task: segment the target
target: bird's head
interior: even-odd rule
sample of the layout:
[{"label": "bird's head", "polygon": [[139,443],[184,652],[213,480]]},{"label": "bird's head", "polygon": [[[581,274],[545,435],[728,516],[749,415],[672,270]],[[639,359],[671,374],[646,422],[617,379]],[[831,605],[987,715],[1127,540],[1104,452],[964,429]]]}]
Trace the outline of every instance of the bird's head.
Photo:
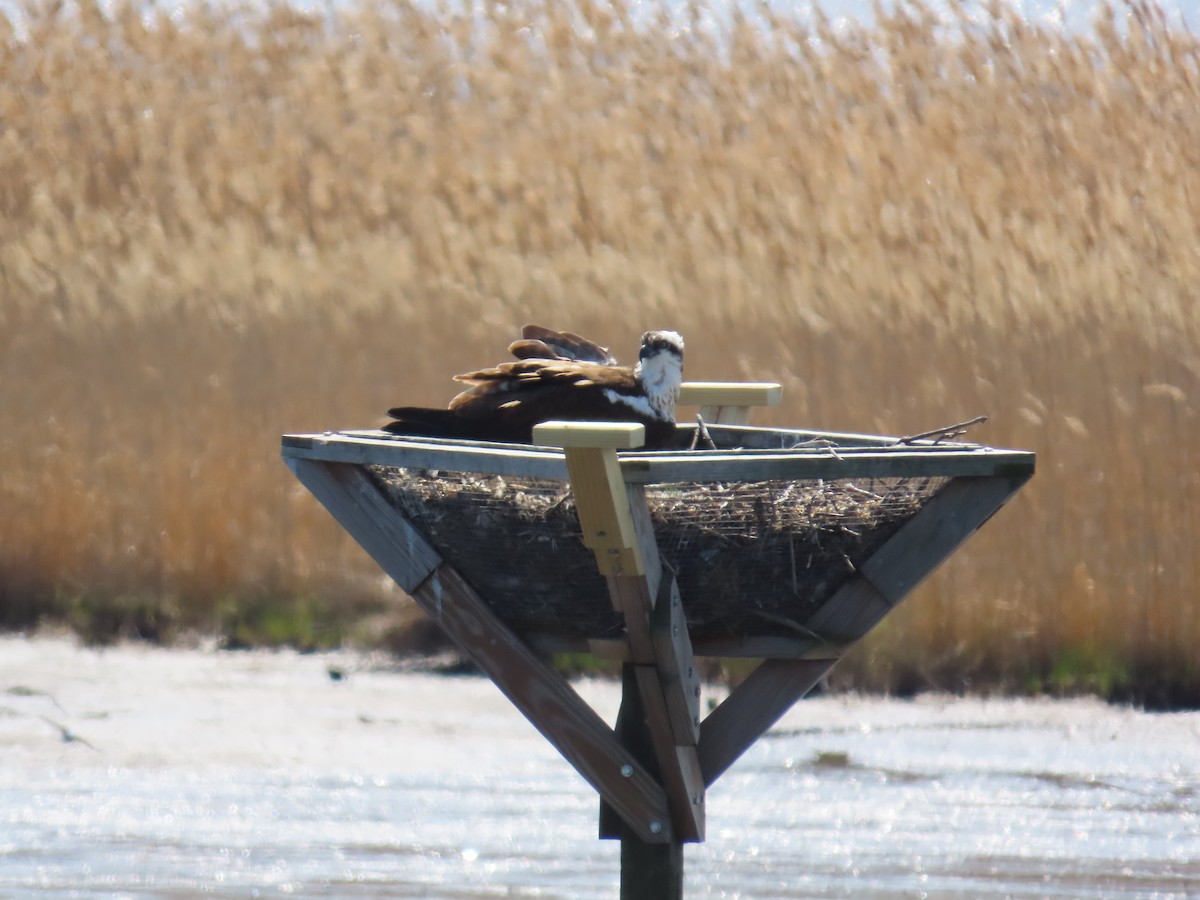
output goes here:
[{"label": "bird's head", "polygon": [[643,334],[641,348],[639,354],[639,360],[644,362],[649,358],[657,354],[664,353],[672,354],[682,363],[684,348],[684,342],[682,336],[674,331],[659,330],[661,331],[648,331]]},{"label": "bird's head", "polygon": [[678,333],[673,331],[649,331],[643,334],[638,363],[635,370],[650,402],[665,418],[673,419],[677,400],[682,380],[684,341]]}]

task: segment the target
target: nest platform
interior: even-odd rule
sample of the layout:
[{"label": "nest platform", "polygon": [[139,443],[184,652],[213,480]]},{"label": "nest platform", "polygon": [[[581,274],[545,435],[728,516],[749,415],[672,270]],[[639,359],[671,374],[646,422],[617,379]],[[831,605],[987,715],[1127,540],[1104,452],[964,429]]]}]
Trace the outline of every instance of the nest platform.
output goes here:
[{"label": "nest platform", "polygon": [[[969,443],[730,425],[708,425],[714,449],[692,450],[695,426],[679,426],[674,447],[651,452],[637,450],[640,426],[554,423],[535,429],[536,446],[400,437],[370,430],[284,436],[282,456],[302,482],[596,789],[601,797],[600,836],[622,840],[622,897],[682,896],[682,843],[704,840],[704,790],[932,570],[1009,499],[1034,472],[1034,454]],[[622,712],[613,728],[601,720],[546,661],[548,651],[586,651],[625,663]],[[695,656],[754,657],[764,662],[707,717],[701,717]]]},{"label": "nest platform", "polygon": [[[935,511],[983,478],[999,489],[1032,473],[1032,454],[958,442],[901,444],[898,438],[743,426],[709,426],[716,450],[689,450],[694,427],[680,427],[676,450],[620,453],[622,479],[642,488],[661,558],[676,578],[694,651],[701,655],[776,657],[854,641],[874,623],[859,615],[833,616],[826,606],[903,527],[933,503]],[[504,623],[542,650],[583,651],[623,640],[626,626],[583,535],[563,452],[535,447],[422,438],[406,439],[368,430],[285,437],[284,454],[359,465],[383,498],[466,580]]]}]

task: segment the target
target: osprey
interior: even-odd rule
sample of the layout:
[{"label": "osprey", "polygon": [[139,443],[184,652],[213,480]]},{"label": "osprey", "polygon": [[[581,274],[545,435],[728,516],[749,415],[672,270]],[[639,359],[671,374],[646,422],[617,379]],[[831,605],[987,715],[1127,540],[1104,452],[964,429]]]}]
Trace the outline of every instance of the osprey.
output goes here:
[{"label": "osprey", "polygon": [[639,422],[646,426],[646,447],[652,449],[666,445],[675,433],[675,408],[682,380],[684,340],[675,331],[649,331],[643,334],[638,363],[632,367],[619,366],[605,348],[570,332],[556,332],[536,326],[525,326],[521,338],[508,348],[518,360],[455,376],[455,380],[470,386],[451,400],[447,409],[404,407],[388,410],[394,420],[382,429],[397,435],[419,435],[530,444],[534,424],[552,420]]}]

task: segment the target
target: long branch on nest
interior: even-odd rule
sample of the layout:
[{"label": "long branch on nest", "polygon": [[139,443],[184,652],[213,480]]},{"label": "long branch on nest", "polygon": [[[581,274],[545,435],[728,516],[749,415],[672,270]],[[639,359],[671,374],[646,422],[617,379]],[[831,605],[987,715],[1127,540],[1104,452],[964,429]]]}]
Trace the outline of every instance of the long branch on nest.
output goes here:
[{"label": "long branch on nest", "polygon": [[925,440],[932,438],[934,443],[955,438],[966,433],[967,428],[984,423],[989,419],[985,414],[969,420],[918,434],[901,437],[896,440],[895,444],[912,444],[918,441]]}]

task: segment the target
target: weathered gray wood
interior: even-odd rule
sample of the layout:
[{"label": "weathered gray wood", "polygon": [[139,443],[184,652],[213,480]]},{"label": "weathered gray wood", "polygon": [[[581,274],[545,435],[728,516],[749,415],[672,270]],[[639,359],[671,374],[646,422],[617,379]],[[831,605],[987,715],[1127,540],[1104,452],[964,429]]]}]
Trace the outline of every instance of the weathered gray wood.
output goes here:
[{"label": "weathered gray wood", "polygon": [[657,544],[657,537],[651,517],[644,486],[625,484],[625,491],[642,560],[645,567],[646,588],[653,606],[659,596],[660,582],[663,575],[663,567]]},{"label": "weathered gray wood", "polygon": [[639,575],[607,575],[606,580],[614,608],[623,613],[626,624],[626,637],[630,650],[629,660],[647,666],[655,663],[655,650],[650,628],[650,619],[662,575],[662,566],[643,487],[639,485],[626,485],[621,493],[626,503],[644,573]]},{"label": "weathered gray wood", "polygon": [[863,636],[989,518],[1010,499],[1027,479],[1027,475],[1022,477],[965,477],[953,479],[935,495],[859,568],[858,573],[841,587],[804,625],[831,641],[851,642]]},{"label": "weathered gray wood", "polygon": [[[623,480],[641,484],[719,481],[793,480],[874,477],[901,477],[995,475],[1026,477],[1033,473],[1034,455],[1026,452],[974,447],[970,445],[924,445],[917,447],[840,447],[833,451],[813,447],[785,451],[773,450],[625,453],[619,457]],[[287,457],[417,468],[441,469],[566,480],[567,468],[562,452],[536,448],[473,442],[373,438],[357,435],[336,434],[330,435],[285,435],[282,453]]]},{"label": "weathered gray wood", "polygon": [[675,840],[687,842],[703,842],[705,830],[705,786],[701,775],[695,744],[678,746],[664,700],[658,668],[651,666],[632,665],[632,669],[637,680],[643,713],[643,724],[649,736],[671,813]]},{"label": "weathered gray wood", "polygon": [[[651,616],[652,656],[648,664],[625,665],[625,673],[633,673],[638,690],[638,709],[642,711],[643,719],[639,727],[648,737],[659,778],[665,789],[677,840],[693,842],[704,840],[704,786],[695,747],[698,735],[699,681],[691,652],[677,588],[672,573],[664,572],[660,584],[659,597]],[[641,588],[645,590],[645,579],[641,579]]]},{"label": "weathered gray wood", "polygon": [[417,469],[441,469],[451,471],[480,472],[510,477],[531,477],[565,481],[567,477],[566,460],[561,450],[528,446],[442,440],[437,439],[403,440],[336,433],[316,435],[285,435],[281,449],[285,458],[306,458],[357,464],[367,464]]},{"label": "weathered gray wood", "polygon": [[[615,838],[621,840],[621,897],[636,900],[683,900],[683,847],[679,840],[655,843],[644,842],[628,828],[606,803],[602,802],[600,812],[600,837],[604,839]],[[647,724],[649,716],[643,701],[644,694],[636,670],[642,668],[627,663],[622,669],[622,701],[616,725],[616,733],[622,744],[653,774],[659,776],[657,755]]]},{"label": "weathered gray wood", "polygon": [[893,605],[905,596],[1010,499],[1029,478],[1025,477],[962,477],[954,479],[926,503],[916,515],[905,523],[889,541],[859,567],[862,572]]},{"label": "weathered gray wood", "polygon": [[838,449],[837,453],[740,451],[728,453],[711,452],[686,455],[662,452],[655,457],[628,454],[621,457],[622,474],[627,482],[651,484],[662,483],[836,479],[871,477],[913,477],[1012,474],[1032,474],[1032,454],[1024,458],[981,450],[895,451]]},{"label": "weathered gray wood", "polygon": [[[703,783],[695,776],[699,769],[695,756],[695,734],[687,717],[688,699],[681,694],[686,689],[680,671],[694,672],[694,662],[687,644],[687,632],[672,573],[663,571],[643,486],[630,484],[621,491],[645,571],[638,576],[608,575],[607,580],[614,605],[624,614],[632,668],[640,695],[640,707],[644,712],[643,729],[648,733],[660,780],[665,789],[674,824],[676,840],[702,841],[704,833]],[[664,637],[655,633],[655,625],[669,633]],[[676,719],[680,719],[681,730],[676,732]]]},{"label": "weathered gray wood", "polygon": [[853,576],[838,589],[804,624],[807,628],[827,639],[829,643],[849,644],[863,636],[893,608],[894,603],[881,594],[875,586],[860,573]]},{"label": "weathered gray wood", "polygon": [[837,660],[818,659],[814,660],[766,660],[753,672],[702,722],[698,754],[705,784],[710,786],[798,700],[811,690],[834,665]]},{"label": "weathered gray wood", "polygon": [[654,843],[646,842],[632,832],[626,822],[620,824],[621,859],[620,900],[683,900],[683,842],[676,840]]},{"label": "weathered gray wood", "polygon": [[404,591],[409,592],[429,575],[441,562],[440,556],[404,517],[397,514],[366,473],[356,466],[294,458],[284,460],[297,477],[347,531],[356,537],[365,550],[380,564],[387,560],[391,576]]},{"label": "weathered gray wood", "polygon": [[682,746],[696,746],[699,734],[700,678],[695,666],[693,652],[677,584],[673,575],[667,572],[662,579],[658,601],[651,617],[651,630],[655,651],[656,664],[666,711],[676,744]]},{"label": "weathered gray wood", "polygon": [[652,844],[622,838],[620,860],[621,867],[620,900],[680,900],[684,897],[683,882],[683,844],[676,842]]},{"label": "weathered gray wood", "polygon": [[626,624],[625,642],[629,649],[625,659],[643,665],[651,665],[654,661],[654,648],[650,630],[651,599],[645,576],[611,575],[606,577],[610,597],[615,608],[622,613]]},{"label": "weathered gray wood", "polygon": [[622,819],[641,840],[654,843],[671,840],[670,814],[664,789],[618,741],[612,730],[571,688],[564,678],[532,651],[498,619],[457,572],[444,564],[413,593],[414,598],[451,639],[496,683],[503,693],[620,815]]}]

